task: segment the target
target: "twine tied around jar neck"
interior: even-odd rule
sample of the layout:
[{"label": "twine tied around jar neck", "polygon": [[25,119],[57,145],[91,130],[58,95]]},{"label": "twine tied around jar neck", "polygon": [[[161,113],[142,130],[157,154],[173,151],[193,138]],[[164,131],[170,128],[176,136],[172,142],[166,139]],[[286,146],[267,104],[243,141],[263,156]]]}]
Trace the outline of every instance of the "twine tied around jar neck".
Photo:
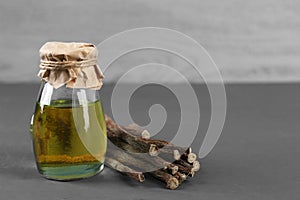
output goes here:
[{"label": "twine tied around jar neck", "polygon": [[74,43],[52,42],[48,42],[40,48],[40,54],[40,70],[38,75],[42,80],[47,82],[53,86],[56,89],[66,84],[66,87],[73,88],[79,88],[100,89],[102,85],[103,74],[97,64],[97,59],[98,53],[97,49],[93,44],[85,43]]}]

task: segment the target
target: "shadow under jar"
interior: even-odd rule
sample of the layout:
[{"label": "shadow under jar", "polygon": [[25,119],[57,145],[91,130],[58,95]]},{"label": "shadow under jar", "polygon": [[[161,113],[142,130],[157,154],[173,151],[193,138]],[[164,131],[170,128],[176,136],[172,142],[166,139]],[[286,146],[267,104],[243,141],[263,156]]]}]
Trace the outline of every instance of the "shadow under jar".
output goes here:
[{"label": "shadow under jar", "polygon": [[[90,177],[95,175],[103,169],[106,149],[106,129],[104,115],[100,99],[99,90],[102,84],[102,73],[95,63],[91,65],[90,58],[85,55],[93,53],[92,57],[95,57],[96,48],[93,46],[85,46],[91,44],[79,43],[51,43],[50,47],[46,45],[46,51],[43,46],[40,51],[42,60],[46,58],[41,55],[47,55],[48,51],[52,53],[49,57],[52,59],[54,52],[58,51],[57,55],[64,55],[63,61],[54,61],[59,63],[63,62],[60,67],[58,63],[45,67],[42,64],[39,75],[43,80],[36,104],[34,114],[31,123],[31,131],[33,139],[33,146],[38,170],[45,178],[64,181]],[[71,80],[69,70],[74,66],[76,73]],[[59,52],[62,44],[65,48],[63,53]],[[66,68],[66,59],[71,67]],[[66,77],[61,79],[57,83],[57,77]],[[51,79],[51,73],[55,78]],[[80,52],[77,55],[74,51]],[[87,58],[82,58],[83,55]]]}]

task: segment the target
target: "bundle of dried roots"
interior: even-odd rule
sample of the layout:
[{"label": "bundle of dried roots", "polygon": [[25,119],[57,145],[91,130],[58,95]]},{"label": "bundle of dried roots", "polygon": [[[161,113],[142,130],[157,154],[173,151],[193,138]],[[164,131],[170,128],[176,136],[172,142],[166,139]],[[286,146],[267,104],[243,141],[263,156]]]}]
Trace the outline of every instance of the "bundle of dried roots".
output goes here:
[{"label": "bundle of dried roots", "polygon": [[166,183],[166,187],[170,189],[175,189],[189,177],[193,177],[196,172],[200,170],[200,164],[197,158],[196,154],[192,153],[192,149],[190,147],[186,148],[176,146],[167,141],[154,139],[151,139],[148,131],[142,129],[137,125],[121,126],[115,123],[111,118],[106,115],[105,117],[107,129],[107,135],[109,140],[105,164],[121,173],[126,175],[137,181],[141,182],[145,181],[144,173],[148,173],[152,176]]}]

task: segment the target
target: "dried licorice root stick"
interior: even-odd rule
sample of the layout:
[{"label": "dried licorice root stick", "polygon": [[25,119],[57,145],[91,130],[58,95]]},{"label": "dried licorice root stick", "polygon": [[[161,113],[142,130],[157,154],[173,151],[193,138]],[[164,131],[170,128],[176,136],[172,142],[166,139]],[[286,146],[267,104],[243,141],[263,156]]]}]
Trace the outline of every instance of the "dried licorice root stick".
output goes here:
[{"label": "dried licorice root stick", "polygon": [[187,176],[193,177],[195,172],[191,169],[193,168],[186,167],[179,164],[177,164],[178,168],[178,172],[179,172],[186,175]]},{"label": "dried licorice root stick", "polygon": [[107,157],[105,160],[105,164],[106,164],[110,167],[121,173],[126,175],[139,182],[144,182],[145,180],[145,178],[142,172],[139,172],[123,164],[117,160],[116,160],[112,158]]},{"label": "dried licorice root stick", "polygon": [[192,165],[193,165],[193,171],[195,171],[195,172],[200,170],[201,167],[200,162],[196,160],[197,161],[194,161]]},{"label": "dried licorice root stick", "polygon": [[135,153],[136,152],[141,153],[150,153],[150,155],[156,155],[157,151],[153,144],[144,141],[144,139],[133,135],[128,132],[115,123],[111,118],[106,115],[105,114],[105,118],[107,130],[107,135],[110,140],[117,146],[122,146],[118,144],[122,141],[131,145],[131,149],[133,149]]},{"label": "dried licorice root stick", "polygon": [[188,176],[192,177],[194,176],[196,171],[199,171],[200,167],[200,163],[198,161],[194,161],[194,162],[195,163],[191,164],[181,159],[179,160],[174,162],[174,164],[178,166],[178,171]]},{"label": "dried licorice root stick", "polygon": [[[192,153],[190,147],[186,148],[176,146],[169,142],[163,140],[151,139],[150,138],[150,134],[147,130],[143,130],[141,127],[136,124],[132,124],[128,126],[120,126],[117,128],[121,131],[126,132],[138,138],[142,139],[142,142],[145,143],[150,144],[149,149],[150,155],[166,154],[170,154],[174,155],[172,159],[178,160],[181,158],[186,160],[191,163],[193,163],[196,159],[197,158],[196,154]],[[106,116],[108,121],[113,122],[111,119]]]},{"label": "dried licorice root stick", "polygon": [[190,146],[180,157],[180,159],[184,160],[191,164],[194,163],[195,160],[196,162],[197,156],[195,153],[192,153],[192,150]]},{"label": "dried licorice root stick", "polygon": [[107,151],[107,157],[110,157],[115,159],[125,164],[130,166],[130,165],[140,169],[143,171],[147,171],[164,167],[163,163],[159,162],[155,162],[157,161],[153,159],[150,160],[151,156],[146,153],[132,153],[121,149],[116,146],[109,141],[108,140]]},{"label": "dried licorice root stick", "polygon": [[137,155],[135,155],[135,156],[130,153],[110,147],[110,145],[108,145],[106,156],[108,158],[112,158],[122,163],[127,166],[143,170],[152,169],[153,169],[153,165],[150,164],[146,162],[141,158],[137,158]]},{"label": "dried licorice root stick", "polygon": [[178,166],[172,163],[168,162],[161,158],[157,156],[151,156],[147,154],[143,153],[132,153],[124,151],[113,145],[112,143],[108,142],[107,149],[107,157],[110,157],[123,163],[127,165],[131,165],[142,170],[143,171],[151,171],[162,168],[167,170],[174,174],[178,171]]},{"label": "dried licorice root stick", "polygon": [[162,170],[157,170],[149,173],[152,175],[152,176],[166,183],[166,187],[173,190],[177,188],[180,184],[181,180],[180,181],[174,176],[170,174],[166,171],[161,169]]},{"label": "dried licorice root stick", "polygon": [[187,178],[187,176],[185,174],[178,172],[173,175],[179,182],[179,185],[184,182]]},{"label": "dried licorice root stick", "polygon": [[135,136],[140,137],[144,139],[150,139],[151,135],[150,134],[147,130],[143,130],[141,127],[136,124],[131,124],[127,126],[121,126],[121,128],[127,131],[131,134]]}]

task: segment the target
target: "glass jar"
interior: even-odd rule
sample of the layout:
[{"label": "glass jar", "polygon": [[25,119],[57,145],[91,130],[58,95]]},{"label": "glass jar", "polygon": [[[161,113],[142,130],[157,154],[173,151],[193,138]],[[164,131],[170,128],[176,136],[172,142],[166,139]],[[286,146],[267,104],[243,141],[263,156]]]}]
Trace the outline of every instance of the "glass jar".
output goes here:
[{"label": "glass jar", "polygon": [[[31,130],[34,150],[38,171],[45,177],[49,179],[60,180],[69,180],[85,178],[93,176],[100,172],[104,166],[104,160],[106,149],[106,129],[104,115],[100,99],[99,89],[84,87],[76,87],[76,82],[70,87],[69,82],[63,84],[56,88],[49,82],[43,80],[36,104],[34,114],[31,121]],[[50,70],[61,70],[63,69],[51,68]],[[58,74],[62,72],[57,71],[54,73]],[[49,81],[49,77],[46,79]]]}]

